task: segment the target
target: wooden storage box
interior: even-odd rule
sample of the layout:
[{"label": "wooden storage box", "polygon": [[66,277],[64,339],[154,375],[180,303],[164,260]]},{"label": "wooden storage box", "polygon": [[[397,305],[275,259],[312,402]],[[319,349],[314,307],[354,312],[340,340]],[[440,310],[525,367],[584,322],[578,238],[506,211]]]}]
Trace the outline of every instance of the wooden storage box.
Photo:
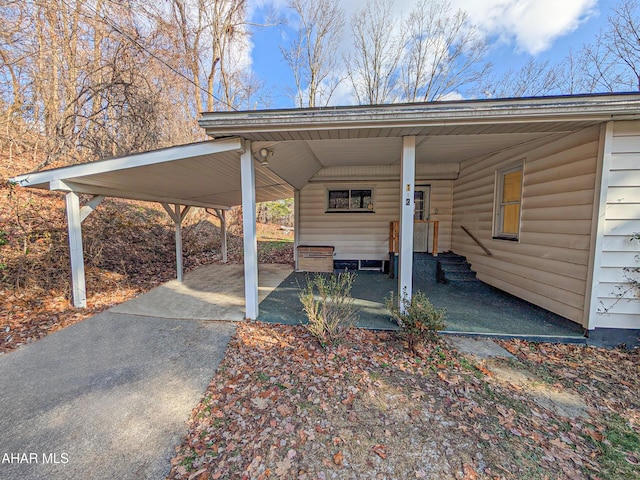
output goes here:
[{"label": "wooden storage box", "polygon": [[298,256],[298,271],[315,272],[333,272],[333,262],[334,246],[297,246]]}]

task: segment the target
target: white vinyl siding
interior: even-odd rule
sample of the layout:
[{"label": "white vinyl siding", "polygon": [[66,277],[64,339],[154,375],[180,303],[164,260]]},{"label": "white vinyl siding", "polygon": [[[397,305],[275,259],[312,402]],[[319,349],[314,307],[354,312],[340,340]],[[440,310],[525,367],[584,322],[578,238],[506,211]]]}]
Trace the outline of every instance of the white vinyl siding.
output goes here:
[{"label": "white vinyl siding", "polygon": [[[360,187],[374,189],[375,214],[369,212],[342,214],[326,213],[327,190],[334,187],[336,183],[310,183],[300,191],[300,212],[299,245],[322,245],[335,246],[335,260],[382,260],[388,258],[389,248],[389,222],[398,220],[400,208],[400,186],[398,180],[357,182],[352,180],[368,173],[368,167],[360,167],[361,172],[349,172],[355,174],[344,179],[345,188],[356,189]],[[439,252],[451,250],[452,186],[452,180],[431,180],[420,178],[415,183],[431,185],[430,220],[439,220]]]},{"label": "white vinyl siding", "polygon": [[[557,136],[525,147],[516,148],[479,160],[472,160],[461,163],[459,178],[454,181],[453,200],[453,252],[466,256],[480,280],[581,324],[585,323],[584,310],[589,264],[599,138],[600,128],[592,127],[561,137]],[[493,228],[495,189],[495,171],[506,169],[524,158],[526,165],[523,182],[519,242],[510,242],[492,238]],[[459,226],[465,226],[493,253],[488,257]]]},{"label": "white vinyl siding", "polygon": [[628,285],[623,268],[639,266],[640,244],[631,240],[631,235],[640,231],[640,122],[635,121],[617,122],[609,126],[609,131],[605,136],[605,142],[602,177],[602,192],[599,213],[597,250],[595,254],[594,286],[591,303],[591,320],[588,328],[621,328],[640,329],[640,300],[634,298],[632,292],[627,292],[623,298],[617,298],[621,286],[623,292]]}]

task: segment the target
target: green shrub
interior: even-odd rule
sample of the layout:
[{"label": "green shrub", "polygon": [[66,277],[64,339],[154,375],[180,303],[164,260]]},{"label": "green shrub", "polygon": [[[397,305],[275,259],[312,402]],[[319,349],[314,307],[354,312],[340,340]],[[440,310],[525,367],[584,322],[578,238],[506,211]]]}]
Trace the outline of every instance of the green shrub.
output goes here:
[{"label": "green shrub", "polygon": [[305,289],[298,295],[308,318],[306,327],[319,342],[324,347],[337,344],[343,339],[347,331],[357,323],[357,311],[350,293],[355,277],[353,273],[346,272],[337,274],[307,276]]},{"label": "green shrub", "polygon": [[446,310],[443,308],[438,309],[433,305],[424,293],[418,291],[409,299],[406,289],[404,288],[401,303],[405,307],[403,312],[398,305],[398,300],[391,291],[390,298],[386,299],[386,305],[392,316],[397,322],[401,329],[401,334],[406,340],[409,348],[413,353],[417,353],[416,348],[425,341],[436,342],[439,340],[437,332],[445,327]]}]

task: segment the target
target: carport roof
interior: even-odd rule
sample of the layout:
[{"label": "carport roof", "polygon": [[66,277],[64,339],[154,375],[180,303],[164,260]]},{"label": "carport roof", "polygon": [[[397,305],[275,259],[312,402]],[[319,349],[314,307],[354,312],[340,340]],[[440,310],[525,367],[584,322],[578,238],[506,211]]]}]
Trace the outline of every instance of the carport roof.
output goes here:
[{"label": "carport roof", "polygon": [[640,119],[640,95],[635,93],[426,103],[414,104],[204,113],[199,123],[214,140],[19,176],[11,179],[24,186],[205,207],[227,208],[241,203],[240,155],[250,140],[253,153],[264,147],[271,152],[268,169],[256,162],[256,201],[264,201],[293,196],[294,189],[301,189],[322,169],[322,179],[335,178],[348,173],[352,166],[368,166],[373,174],[399,176],[402,136],[416,136],[416,168],[427,167],[430,174],[452,175],[454,165],[469,159],[479,158],[520,145],[544,141],[611,120]]},{"label": "carport roof", "polygon": [[[45,189],[57,190],[167,203],[226,209],[241,202],[240,154],[244,149],[245,142],[237,137],[229,139],[206,141],[121,157],[21,175],[11,180],[23,186]],[[292,188],[269,169],[256,167],[256,201],[264,201],[294,196]]]}]

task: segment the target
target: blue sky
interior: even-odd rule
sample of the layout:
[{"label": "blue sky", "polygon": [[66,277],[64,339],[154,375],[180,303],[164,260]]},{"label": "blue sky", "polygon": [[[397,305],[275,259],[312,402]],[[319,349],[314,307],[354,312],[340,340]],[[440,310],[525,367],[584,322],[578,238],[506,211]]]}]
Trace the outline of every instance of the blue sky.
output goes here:
[{"label": "blue sky", "polygon": [[[489,40],[492,46],[488,60],[494,64],[497,72],[520,68],[532,56],[538,60],[560,61],[572,47],[576,51],[586,42],[590,42],[605,23],[615,0],[450,0],[451,6],[467,9],[472,20]],[[262,78],[273,95],[271,108],[292,107],[294,102],[284,94],[284,87],[293,85],[292,75],[282,57],[279,48],[287,34],[287,26],[274,27],[257,27],[253,29],[252,44],[252,67],[257,77]],[[287,15],[286,0],[256,0],[251,15],[254,23],[266,23],[266,16],[269,11]],[[348,36],[349,26],[348,18],[354,11],[363,7],[367,0],[341,0],[347,20],[345,32]],[[394,10],[398,16],[408,13],[415,4],[417,0],[396,0]],[[347,98],[338,98],[332,103],[343,104],[348,103]],[[349,42],[345,40],[345,49]]]}]

